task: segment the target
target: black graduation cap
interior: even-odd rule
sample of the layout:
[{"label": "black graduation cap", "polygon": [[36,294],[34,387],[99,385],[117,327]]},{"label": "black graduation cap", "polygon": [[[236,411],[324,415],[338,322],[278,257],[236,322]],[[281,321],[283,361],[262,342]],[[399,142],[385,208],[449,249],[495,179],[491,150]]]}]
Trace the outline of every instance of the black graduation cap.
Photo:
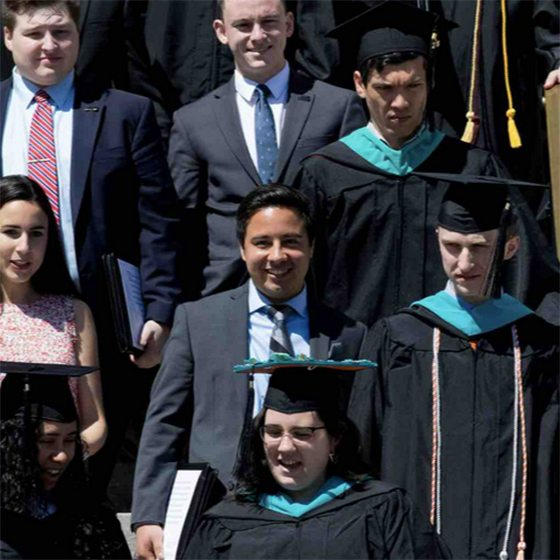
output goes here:
[{"label": "black graduation cap", "polygon": [[513,211],[511,189],[518,187],[541,188],[549,188],[545,185],[497,177],[461,175],[441,173],[414,173],[414,175],[451,183],[443,196],[438,215],[438,225],[445,229],[463,234],[479,233],[497,229],[498,234],[491,264],[488,270],[484,292],[492,297],[499,297],[501,288],[501,272],[504,256],[507,228],[512,222]]},{"label": "black graduation cap", "polygon": [[0,396],[0,412],[2,420],[20,416],[24,418],[34,418],[67,423],[77,419],[76,407],[68,385],[68,377],[76,377],[96,371],[99,367],[91,367],[56,364],[45,364],[1,361],[0,366],[0,372],[7,374],[1,385]]},{"label": "black graduation cap", "polygon": [[344,41],[359,39],[360,43],[358,49],[357,68],[361,68],[362,64],[369,58],[394,53],[410,51],[423,55],[429,59],[432,51],[438,44],[436,29],[451,29],[457,25],[433,13],[418,8],[410,4],[394,0],[388,0],[359,14],[328,32],[326,36]]},{"label": "black graduation cap", "polygon": [[353,372],[374,367],[375,363],[365,360],[345,360],[341,361],[329,360],[316,360],[303,356],[293,358],[286,354],[272,354],[266,362],[247,361],[243,366],[234,367],[234,372],[257,373],[272,373],[263,406],[281,412],[290,414],[310,411],[339,406],[339,381],[341,372]]}]

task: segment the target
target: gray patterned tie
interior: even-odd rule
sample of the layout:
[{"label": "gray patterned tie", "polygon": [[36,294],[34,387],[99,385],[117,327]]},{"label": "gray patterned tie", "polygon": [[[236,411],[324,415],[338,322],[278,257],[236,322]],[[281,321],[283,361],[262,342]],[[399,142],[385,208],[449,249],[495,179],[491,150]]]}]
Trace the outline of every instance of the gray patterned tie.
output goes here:
[{"label": "gray patterned tie", "polygon": [[255,93],[258,97],[255,106],[255,134],[257,153],[258,170],[262,183],[265,184],[272,182],[274,175],[278,152],[274,119],[272,111],[267,99],[271,93],[268,87],[262,83],[255,87]]},{"label": "gray patterned tie", "polygon": [[266,310],[268,316],[274,325],[270,341],[270,353],[285,353],[294,356],[294,351],[288,333],[286,325],[286,320],[293,310],[290,306],[280,305],[275,306],[268,306]]}]

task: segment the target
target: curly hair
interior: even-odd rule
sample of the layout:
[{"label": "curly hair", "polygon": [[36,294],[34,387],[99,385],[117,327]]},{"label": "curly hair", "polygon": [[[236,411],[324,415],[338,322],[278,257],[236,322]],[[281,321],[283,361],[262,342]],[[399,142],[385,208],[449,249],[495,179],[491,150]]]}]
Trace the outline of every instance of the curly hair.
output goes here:
[{"label": "curly hair", "polygon": [[[264,423],[267,408],[265,408],[253,419],[249,436],[249,445],[244,446],[242,455],[238,456],[236,471],[237,483],[227,498],[242,502],[255,502],[260,494],[277,494],[283,490],[275,481],[266,460],[263,442],[260,435],[260,430]],[[335,450],[336,461],[328,464],[327,476],[339,476],[349,481],[361,482],[367,477],[371,475],[371,471],[364,461],[361,454],[361,439],[358,429],[345,413],[335,409],[320,409],[317,413],[327,429],[327,433],[338,441]]]},{"label": "curly hair", "polygon": [[76,493],[84,490],[87,483],[85,468],[82,458],[82,443],[79,437],[76,438],[76,447],[74,459],[67,468],[62,478],[50,495],[45,492],[42,471],[38,462],[38,449],[36,441],[36,435],[42,422],[41,418],[32,418],[30,423],[27,427],[23,417],[18,416],[2,421],[0,440],[1,490],[1,508],[27,516],[37,516],[37,513],[47,513],[47,501],[52,501],[58,506],[63,507],[74,502]]},{"label": "curly hair", "polygon": [[44,482],[38,460],[38,450],[36,439],[42,419],[34,418],[27,425],[21,415],[2,421],[0,440],[1,482],[1,506],[3,510],[35,518],[48,515],[48,503],[54,503],[59,511],[64,512],[65,526],[64,538],[73,554],[72,558],[89,558],[104,559],[129,557],[125,541],[114,513],[98,503],[88,490],[86,471],[82,455],[82,442],[77,435],[75,454],[60,480],[49,495],[44,489]]}]

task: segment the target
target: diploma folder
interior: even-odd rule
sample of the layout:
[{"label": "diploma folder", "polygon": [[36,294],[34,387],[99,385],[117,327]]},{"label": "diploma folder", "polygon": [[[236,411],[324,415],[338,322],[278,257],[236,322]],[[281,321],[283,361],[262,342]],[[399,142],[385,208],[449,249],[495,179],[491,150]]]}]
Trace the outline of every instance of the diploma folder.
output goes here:
[{"label": "diploma folder", "polygon": [[164,530],[164,559],[177,560],[184,558],[189,543],[195,532],[199,520],[204,512],[221,500],[225,493],[225,488],[218,478],[217,473],[208,463],[182,464],[178,469],[170,496],[167,509]]},{"label": "diploma folder", "polygon": [[119,349],[122,353],[132,353],[138,355],[144,350],[139,342],[146,314],[142,296],[141,280],[139,268],[130,263],[118,258],[113,254],[107,254],[102,257],[107,283],[109,295],[109,301],[117,338]]}]

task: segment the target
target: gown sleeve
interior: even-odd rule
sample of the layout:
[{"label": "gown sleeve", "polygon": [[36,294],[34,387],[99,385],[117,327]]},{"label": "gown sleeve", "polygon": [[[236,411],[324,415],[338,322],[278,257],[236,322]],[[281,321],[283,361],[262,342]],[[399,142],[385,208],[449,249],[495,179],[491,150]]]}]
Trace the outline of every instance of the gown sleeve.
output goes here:
[{"label": "gown sleeve", "polygon": [[368,542],[370,558],[409,559],[444,559],[451,558],[451,554],[447,546],[437,534],[426,518],[408,496],[404,490],[397,489],[390,493],[389,498],[379,507],[373,508],[368,529]]},{"label": "gown sleeve", "polygon": [[213,560],[215,559],[224,560],[229,558],[233,533],[228,529],[224,527],[220,521],[214,518],[203,517],[200,522],[191,540],[183,557],[186,560]]}]

